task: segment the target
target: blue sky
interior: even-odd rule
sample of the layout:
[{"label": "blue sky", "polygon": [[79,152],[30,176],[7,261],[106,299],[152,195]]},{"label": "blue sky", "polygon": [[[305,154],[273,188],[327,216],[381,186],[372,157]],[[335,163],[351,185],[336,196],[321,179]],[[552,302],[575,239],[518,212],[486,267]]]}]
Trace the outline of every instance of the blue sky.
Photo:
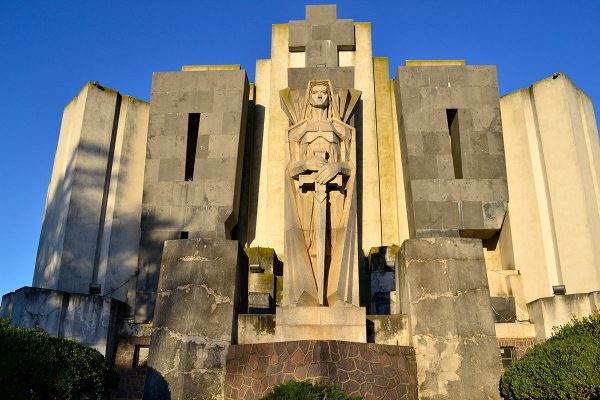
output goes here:
[{"label": "blue sky", "polygon": [[[46,194],[58,138],[63,108],[87,81],[97,81],[124,94],[149,100],[152,71],[176,71],[181,65],[237,63],[246,69],[250,80],[254,79],[255,59],[270,57],[271,24],[304,18],[304,1],[275,1],[58,1],[0,0],[0,129],[2,148],[0,164],[0,295],[31,284]],[[501,95],[525,87],[558,71],[564,72],[595,101],[596,115],[600,112],[600,0],[578,1],[443,1],[421,0],[371,1],[338,1],[338,17],[372,22],[374,56],[388,56],[392,71],[407,59],[466,59],[470,65],[497,64]]]}]

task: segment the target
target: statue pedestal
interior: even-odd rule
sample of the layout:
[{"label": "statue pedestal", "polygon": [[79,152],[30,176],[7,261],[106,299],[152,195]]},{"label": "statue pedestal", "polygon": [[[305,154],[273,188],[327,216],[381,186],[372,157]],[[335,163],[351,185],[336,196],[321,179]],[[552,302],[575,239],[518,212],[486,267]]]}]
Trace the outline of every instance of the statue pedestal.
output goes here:
[{"label": "statue pedestal", "polygon": [[333,340],[366,343],[366,308],[350,306],[348,307],[277,307],[276,316],[275,341],[322,340]]}]

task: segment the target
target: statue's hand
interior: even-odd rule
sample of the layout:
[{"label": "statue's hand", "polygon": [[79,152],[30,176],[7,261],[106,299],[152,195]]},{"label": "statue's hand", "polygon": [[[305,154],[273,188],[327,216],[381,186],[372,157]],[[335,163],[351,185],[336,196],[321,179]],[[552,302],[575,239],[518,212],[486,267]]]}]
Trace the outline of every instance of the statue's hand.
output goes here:
[{"label": "statue's hand", "polygon": [[314,181],[320,184],[325,184],[334,178],[341,171],[341,167],[339,163],[328,163],[320,169]]},{"label": "statue's hand", "polygon": [[312,158],[308,158],[305,162],[305,169],[308,170],[315,171],[319,171],[323,165],[327,164],[326,160],[321,157],[310,157]]}]

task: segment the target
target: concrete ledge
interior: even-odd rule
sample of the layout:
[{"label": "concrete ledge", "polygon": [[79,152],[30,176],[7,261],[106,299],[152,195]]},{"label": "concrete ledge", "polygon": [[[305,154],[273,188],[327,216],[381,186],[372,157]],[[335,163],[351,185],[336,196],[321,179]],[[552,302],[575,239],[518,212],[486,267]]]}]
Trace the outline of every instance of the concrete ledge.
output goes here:
[{"label": "concrete ledge", "polygon": [[536,335],[539,340],[544,340],[550,337],[554,328],[566,324],[574,317],[580,318],[591,315],[594,311],[600,309],[600,290],[588,293],[579,293],[542,298],[527,304],[531,320],[535,325],[536,331]]},{"label": "concrete ledge", "polygon": [[496,336],[498,339],[511,338],[536,338],[536,332],[535,325],[530,323],[496,323],[495,326]]},{"label": "concrete ledge", "polygon": [[465,60],[405,60],[405,66],[461,66],[466,64]]},{"label": "concrete ledge", "polygon": [[116,345],[117,320],[121,311],[125,307],[124,303],[109,297],[77,293],[72,293],[56,290],[32,287],[24,287],[3,296],[0,308],[0,318],[12,318],[11,324],[26,328],[39,327],[52,336],[67,339],[71,339],[99,351],[109,359],[113,359]]},{"label": "concrete ledge", "polygon": [[366,308],[359,307],[278,307],[276,311],[276,322],[275,337],[277,341],[302,340],[341,340],[355,342],[366,343]]}]

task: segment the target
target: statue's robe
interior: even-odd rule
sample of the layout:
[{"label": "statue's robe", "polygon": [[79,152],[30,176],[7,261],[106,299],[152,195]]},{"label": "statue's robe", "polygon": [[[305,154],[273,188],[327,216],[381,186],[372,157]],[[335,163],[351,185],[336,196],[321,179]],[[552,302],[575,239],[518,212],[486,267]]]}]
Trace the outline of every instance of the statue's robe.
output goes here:
[{"label": "statue's robe", "polygon": [[[285,179],[285,249],[284,286],[283,305],[319,306],[316,261],[314,191],[302,189],[299,185],[298,175],[310,173],[306,171],[296,174],[289,169],[297,162],[312,157],[315,149],[325,150],[328,154],[328,162],[337,162],[344,163],[346,167],[342,188],[328,189],[328,214],[326,241],[325,283],[326,304],[331,306],[350,305],[358,306],[358,253],[356,203],[356,161],[355,129],[337,117],[340,113],[336,112],[330,120],[312,121],[306,118],[292,125],[287,132],[288,143],[286,156],[287,164]],[[338,107],[334,101],[333,107]]]}]

